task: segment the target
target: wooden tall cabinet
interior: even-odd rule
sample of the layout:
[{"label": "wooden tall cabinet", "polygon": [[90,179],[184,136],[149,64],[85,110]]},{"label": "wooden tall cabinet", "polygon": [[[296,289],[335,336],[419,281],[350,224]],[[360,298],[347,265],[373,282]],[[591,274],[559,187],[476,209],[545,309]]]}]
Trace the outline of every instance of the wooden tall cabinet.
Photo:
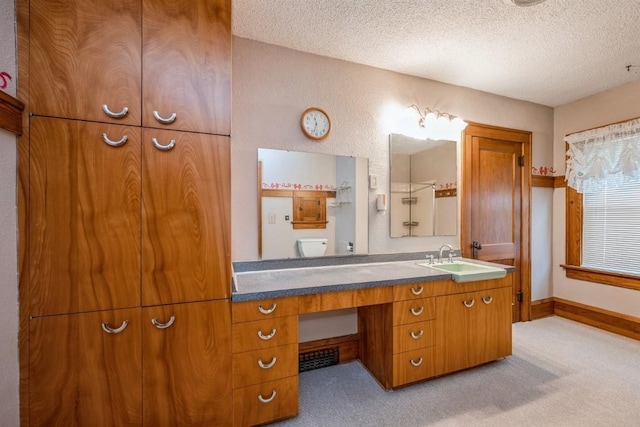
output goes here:
[{"label": "wooden tall cabinet", "polygon": [[27,297],[29,314],[27,367],[28,393],[28,425],[103,425],[107,426],[232,425],[230,207],[231,0],[119,0],[113,3],[99,0],[30,0],[28,8],[19,8],[28,18],[28,67],[20,67],[28,82],[29,136],[27,188],[29,202],[27,259],[28,291],[20,296]]}]

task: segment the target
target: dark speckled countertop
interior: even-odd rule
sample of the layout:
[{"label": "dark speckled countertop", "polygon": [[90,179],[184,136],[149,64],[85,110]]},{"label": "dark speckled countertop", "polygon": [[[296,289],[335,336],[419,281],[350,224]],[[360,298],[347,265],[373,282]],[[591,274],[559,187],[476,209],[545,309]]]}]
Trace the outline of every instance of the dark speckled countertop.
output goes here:
[{"label": "dark speckled countertop", "polygon": [[[308,259],[274,260],[239,262],[234,263],[233,288],[232,301],[244,301],[287,296],[305,295],[336,291],[450,279],[451,275],[418,264],[428,262],[425,256],[432,253],[372,255],[339,257],[328,257]],[[497,264],[487,263],[480,261],[464,259],[466,261],[497,266]],[[499,265],[509,271],[515,271],[514,267]]]}]

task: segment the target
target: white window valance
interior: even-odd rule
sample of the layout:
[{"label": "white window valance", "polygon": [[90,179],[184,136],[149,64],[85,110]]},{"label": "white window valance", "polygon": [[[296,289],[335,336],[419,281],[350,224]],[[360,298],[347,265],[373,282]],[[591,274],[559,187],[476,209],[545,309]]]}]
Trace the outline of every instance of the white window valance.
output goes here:
[{"label": "white window valance", "polygon": [[640,180],[640,118],[628,121],[565,136],[565,140],[568,144],[566,172],[565,178],[569,186],[575,189],[580,193],[595,193],[607,188],[618,188],[626,182]]}]

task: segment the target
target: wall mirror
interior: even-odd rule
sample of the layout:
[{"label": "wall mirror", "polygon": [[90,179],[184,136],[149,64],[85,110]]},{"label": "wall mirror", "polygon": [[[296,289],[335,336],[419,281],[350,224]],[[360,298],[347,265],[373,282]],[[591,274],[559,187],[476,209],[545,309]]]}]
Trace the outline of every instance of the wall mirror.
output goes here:
[{"label": "wall mirror", "polygon": [[457,210],[458,206],[457,195],[457,142],[449,140],[418,139],[393,133],[390,137],[390,201],[389,205],[391,237],[449,236],[457,234]]},{"label": "wall mirror", "polygon": [[297,258],[302,256],[298,246],[298,240],[313,238],[326,239],[321,256],[364,254],[368,253],[368,159],[344,156],[259,148],[258,152],[259,238],[258,246],[261,259]]}]

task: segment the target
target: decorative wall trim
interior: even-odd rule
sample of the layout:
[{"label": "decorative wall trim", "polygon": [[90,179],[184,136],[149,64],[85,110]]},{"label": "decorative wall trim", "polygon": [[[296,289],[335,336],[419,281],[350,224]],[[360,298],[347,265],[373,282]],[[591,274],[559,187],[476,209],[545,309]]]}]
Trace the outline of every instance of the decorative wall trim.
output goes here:
[{"label": "decorative wall trim", "polygon": [[565,188],[566,186],[566,182],[564,174],[563,176],[554,176],[554,188]]},{"label": "decorative wall trim", "polygon": [[531,302],[531,316],[532,320],[541,318],[552,314],[569,319],[592,326],[614,333],[638,340],[640,340],[640,318],[598,308],[556,297],[553,297]]},{"label": "decorative wall trim", "polygon": [[325,339],[307,342],[299,344],[299,354],[335,347],[339,347],[339,363],[343,363],[349,361],[357,359],[359,356],[359,334],[352,334],[339,337]]},{"label": "decorative wall trim", "polygon": [[22,113],[24,110],[24,103],[4,92],[0,91],[0,128],[10,131],[18,135],[22,135]]},{"label": "decorative wall trim", "polygon": [[532,187],[538,187],[553,188],[554,186],[554,181],[555,183],[554,177],[550,176],[549,176],[532,175]]},{"label": "decorative wall trim", "polygon": [[445,189],[435,190],[435,198],[450,197],[456,197],[457,195],[457,188],[453,188],[449,189]]}]

